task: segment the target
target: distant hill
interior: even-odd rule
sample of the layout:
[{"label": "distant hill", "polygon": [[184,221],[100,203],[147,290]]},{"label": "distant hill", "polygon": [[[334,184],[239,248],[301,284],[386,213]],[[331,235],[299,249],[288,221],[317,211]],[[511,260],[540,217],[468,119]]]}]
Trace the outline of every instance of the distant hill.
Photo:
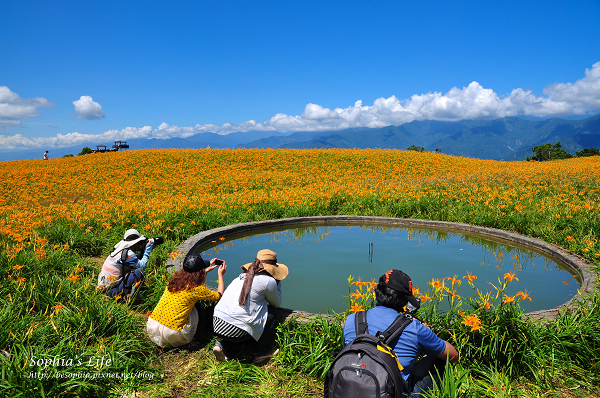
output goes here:
[{"label": "distant hill", "polygon": [[[572,154],[584,148],[594,147],[600,149],[600,114],[586,119],[576,120],[569,120],[558,118],[543,120],[529,120],[513,117],[494,120],[466,120],[454,122],[434,121],[415,121],[399,126],[388,126],[377,129],[360,128],[323,132],[296,132],[250,131],[221,135],[214,133],[200,133],[187,138],[159,139],[138,139],[128,140],[131,149],[164,148],[231,148],[241,147],[248,148],[376,148],[405,149],[413,144],[431,152],[441,147],[442,153],[475,158],[505,160],[522,160],[533,155],[531,148],[540,144],[560,142],[567,152]],[[0,153],[0,160],[11,160],[41,158],[45,148],[32,150],[6,153]],[[95,150],[98,141],[66,148],[54,149],[49,148],[51,159],[67,154],[77,155],[85,145]],[[113,143],[103,142],[110,147]]]},{"label": "distant hill", "polygon": [[371,129],[359,128],[353,128],[349,129],[324,132],[297,132],[284,136],[275,136],[264,138],[247,143],[239,146],[246,148],[272,148],[287,147],[287,145],[299,142],[308,141],[314,138],[326,135],[351,133],[358,131],[365,131]]},{"label": "distant hill", "polygon": [[[191,149],[202,149],[209,146],[212,148],[233,148],[245,143],[268,137],[273,137],[289,135],[290,133],[279,132],[275,131],[250,131],[246,132],[240,132],[223,135],[209,132],[196,134],[187,138],[158,139],[154,138],[131,139],[126,141],[130,146],[130,150],[139,149],[172,148]],[[97,145],[102,144],[111,149],[113,142],[104,141],[102,142],[91,141],[78,144],[79,145],[63,148],[48,148],[49,152],[50,158],[58,158],[68,154],[72,154],[76,156],[85,146],[95,149]],[[10,152],[0,152],[0,161],[4,161],[41,158],[45,148]]]},{"label": "distant hill", "polygon": [[600,114],[583,120],[568,120],[556,118],[541,121],[520,119],[513,117],[487,121],[483,120],[450,122],[430,121],[415,121],[399,126],[389,126],[379,129],[345,133],[333,132],[316,137],[309,140],[282,144],[280,148],[388,148],[405,149],[411,145],[421,146],[430,152],[440,147],[443,153],[461,156],[486,159],[522,160],[533,154],[531,147],[549,142],[560,142],[567,151],[573,154],[586,147],[595,147],[600,149]]}]

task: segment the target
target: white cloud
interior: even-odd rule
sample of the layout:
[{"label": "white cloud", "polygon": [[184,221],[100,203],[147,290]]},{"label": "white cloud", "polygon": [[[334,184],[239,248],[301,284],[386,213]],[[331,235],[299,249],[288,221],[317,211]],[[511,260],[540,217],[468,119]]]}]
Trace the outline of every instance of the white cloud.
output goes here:
[{"label": "white cloud", "polygon": [[91,96],[81,96],[79,100],[73,101],[74,106],[77,113],[76,117],[80,119],[91,120],[95,119],[104,118],[105,116],[103,113],[102,107],[99,103],[95,102]]},{"label": "white cloud", "polygon": [[332,111],[328,108],[325,108],[316,104],[310,103],[307,104],[303,113],[302,118],[306,120],[318,120],[335,119],[339,119],[339,115],[336,111]]},{"label": "white cloud", "polygon": [[[279,113],[262,123],[251,120],[241,123],[227,123],[221,126],[209,124],[185,127],[174,126],[164,123],[154,129],[149,126],[140,128],[130,127],[120,130],[110,130],[98,135],[86,135],[75,132],[50,138],[26,138],[20,135],[10,136],[0,135],[0,148],[7,150],[19,148],[55,147],[70,146],[92,141],[102,142],[120,139],[147,138],[185,138],[201,132],[212,132],[220,134],[252,130],[269,131],[323,131],[359,127],[375,128],[390,125],[399,125],[416,120],[431,120],[454,121],[466,119],[492,119],[523,115],[543,117],[591,114],[600,110],[600,62],[596,62],[591,69],[586,69],[585,76],[574,83],[558,83],[547,86],[544,90],[544,96],[533,95],[531,90],[517,88],[505,96],[500,96],[491,89],[485,88],[475,81],[462,88],[454,87],[445,93],[437,92],[414,95],[407,99],[402,100],[394,96],[376,99],[372,105],[364,105],[360,99],[352,106],[332,110],[313,103],[307,104],[302,114],[296,116]],[[24,100],[4,86],[0,88],[0,120],[6,114],[12,115],[12,119],[3,118],[19,124],[18,118],[37,116],[35,107],[54,105],[42,98]],[[79,117],[86,118],[104,117],[101,106],[86,95],[74,102]],[[7,110],[1,107],[7,104],[11,106]]]},{"label": "white cloud", "polygon": [[543,92],[548,95],[551,101],[564,104],[567,109],[572,109],[572,112],[578,114],[586,113],[590,109],[600,109],[600,62],[596,62],[590,70],[586,68],[585,77],[573,83],[559,83],[547,86]]},{"label": "white cloud", "polygon": [[40,114],[36,108],[54,106],[55,104],[41,97],[24,99],[20,97],[17,93],[13,92],[6,86],[0,86],[0,131],[8,127],[12,127],[20,125],[21,123],[20,119],[38,117]]}]

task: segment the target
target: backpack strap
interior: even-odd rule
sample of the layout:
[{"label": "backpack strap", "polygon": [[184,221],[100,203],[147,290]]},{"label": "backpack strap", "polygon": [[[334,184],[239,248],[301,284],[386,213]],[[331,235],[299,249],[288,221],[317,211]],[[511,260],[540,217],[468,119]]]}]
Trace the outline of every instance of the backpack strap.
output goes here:
[{"label": "backpack strap", "polygon": [[121,259],[122,275],[126,280],[126,278],[131,272],[131,271],[136,268],[132,265],[132,262],[128,263],[127,261],[128,257],[128,253],[130,249],[127,248],[122,250],[121,255]]},{"label": "backpack strap", "polygon": [[364,334],[368,334],[368,326],[366,320],[366,311],[359,311],[355,313],[355,330],[356,336],[358,336]]},{"label": "backpack strap", "polygon": [[129,248],[126,248],[121,251],[121,256],[120,261],[121,259],[121,266],[126,265],[127,261]]},{"label": "backpack strap", "polygon": [[387,345],[392,341],[400,336],[404,329],[412,322],[413,318],[411,315],[405,314],[400,314],[388,328],[383,332],[379,331],[376,336],[381,342]]}]

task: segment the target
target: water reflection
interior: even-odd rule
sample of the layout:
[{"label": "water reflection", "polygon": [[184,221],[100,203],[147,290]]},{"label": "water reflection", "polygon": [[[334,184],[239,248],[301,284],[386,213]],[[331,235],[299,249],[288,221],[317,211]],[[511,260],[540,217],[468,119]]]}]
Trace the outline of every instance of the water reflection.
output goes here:
[{"label": "water reflection", "polygon": [[[284,306],[311,312],[325,312],[328,308],[338,312],[346,310],[348,290],[346,281],[349,275],[366,280],[376,279],[391,268],[397,268],[407,272],[422,292],[427,291],[430,279],[477,274],[476,287],[483,291],[490,291],[488,282],[496,283],[508,271],[516,273],[520,281],[508,287],[516,291],[507,294],[514,294],[519,290],[527,289],[534,301],[522,303],[522,307],[528,311],[556,307],[576,294],[578,285],[573,276],[549,258],[528,249],[474,236],[451,232],[383,226],[352,226],[330,225],[277,230],[256,231],[250,235],[240,235],[217,239],[195,250],[206,258],[218,257],[224,259],[229,267],[225,276],[227,283],[239,274],[239,266],[253,260],[257,251],[264,248],[270,248],[278,253],[278,259],[290,267],[290,275],[283,283]],[[460,296],[469,297],[468,285],[462,287]]]}]

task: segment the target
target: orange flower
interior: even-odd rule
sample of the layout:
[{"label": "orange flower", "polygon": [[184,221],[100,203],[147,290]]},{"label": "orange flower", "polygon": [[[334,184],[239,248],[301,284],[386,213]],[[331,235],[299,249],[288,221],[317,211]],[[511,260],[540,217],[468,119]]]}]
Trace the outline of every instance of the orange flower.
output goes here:
[{"label": "orange flower", "polygon": [[467,325],[465,326],[471,327],[471,331],[478,331],[482,329],[481,322],[477,315],[470,315],[463,317],[463,319],[462,324]]},{"label": "orange flower", "polygon": [[355,292],[350,294],[350,298],[354,301],[358,300],[360,298],[365,296],[363,294],[359,292]]},{"label": "orange flower", "polygon": [[524,291],[526,292],[521,291],[517,292],[515,296],[520,296],[520,300],[530,299],[528,300],[532,301],[532,300],[528,293],[527,294],[527,290]]},{"label": "orange flower", "polygon": [[469,271],[467,275],[462,278],[464,279],[468,279],[470,285],[471,284],[472,286],[473,280],[477,279],[477,276],[473,275],[471,275],[471,271],[470,273]]},{"label": "orange flower", "polygon": [[146,317],[150,317],[152,314],[152,312],[148,310],[146,314]]},{"label": "orange flower", "polygon": [[520,280],[515,276],[517,275],[511,272],[509,272],[504,274],[504,280],[508,280],[508,282],[512,282],[514,280]]},{"label": "orange flower", "polygon": [[64,305],[58,304],[52,307],[52,308],[57,314],[61,309],[66,308]]},{"label": "orange flower", "polygon": [[372,281],[370,283],[370,289],[373,290],[374,290],[378,283],[379,282],[375,282],[372,278]]},{"label": "orange flower", "polygon": [[362,282],[360,278],[358,281],[353,282],[353,284],[358,285],[356,286],[360,289],[362,289],[362,286],[370,282]]},{"label": "orange flower", "polygon": [[76,282],[79,276],[80,275],[74,274],[69,277],[65,279],[70,280],[73,282]]},{"label": "orange flower", "polygon": [[453,302],[455,298],[458,298],[460,301],[461,297],[457,294],[456,295],[456,291],[452,291],[448,290],[448,292],[451,297],[451,302]]},{"label": "orange flower", "polygon": [[438,279],[432,279],[432,281],[427,283],[431,286],[431,287],[437,290],[438,289],[443,286],[443,282],[442,282]]},{"label": "orange flower", "polygon": [[505,294],[503,297],[502,304],[506,304],[510,303],[515,302],[515,298],[507,295]]},{"label": "orange flower", "polygon": [[17,264],[14,266],[12,267],[16,270],[19,270],[25,266]]},{"label": "orange flower", "polygon": [[459,287],[462,282],[461,280],[457,279],[457,275],[455,275],[451,278],[449,277],[445,278],[452,282],[452,286],[453,288],[456,283],[457,285],[458,283]]},{"label": "orange flower", "polygon": [[15,283],[18,283],[19,285],[20,286],[25,283],[26,279],[27,278],[21,277],[17,279],[16,278]]},{"label": "orange flower", "polygon": [[349,310],[349,311],[354,313],[359,311],[363,311],[364,310],[362,306],[363,305],[354,304]]},{"label": "orange flower", "polygon": [[419,296],[419,300],[420,299],[422,303],[424,303],[429,300],[431,300],[431,297],[428,296],[427,293],[426,294],[422,294]]}]

